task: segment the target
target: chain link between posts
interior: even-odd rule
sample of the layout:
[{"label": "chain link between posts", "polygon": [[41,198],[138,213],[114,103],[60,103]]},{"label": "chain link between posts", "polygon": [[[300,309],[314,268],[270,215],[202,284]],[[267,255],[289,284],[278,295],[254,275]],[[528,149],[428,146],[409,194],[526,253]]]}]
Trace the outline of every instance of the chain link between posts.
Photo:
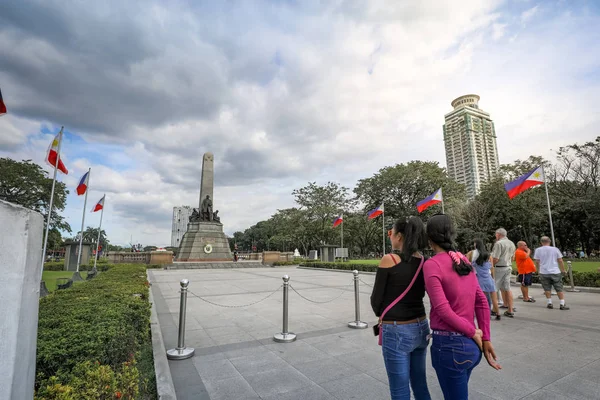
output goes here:
[{"label": "chain link between posts", "polygon": [[257,301],[250,303],[242,305],[225,305],[216,303],[206,299],[190,291],[187,292],[189,293],[195,297],[205,302],[215,306],[227,308],[239,308],[248,307],[259,303],[269,298],[280,290],[283,286],[284,285],[280,285],[280,286],[268,295],[265,297]]},{"label": "chain link between posts", "polygon": [[332,299],[324,301],[320,301],[312,300],[306,297],[301,294],[290,284],[289,287],[297,294],[302,298],[307,301],[318,304],[323,304],[331,302],[340,298],[344,293],[348,293],[348,291],[344,290],[349,286],[353,286],[353,282],[352,284],[345,286],[341,288],[337,288],[342,292],[340,294]]},{"label": "chain link between posts", "polygon": [[365,282],[361,279],[359,277],[359,281],[365,285],[371,287],[373,287],[373,284],[368,284],[370,283]]}]

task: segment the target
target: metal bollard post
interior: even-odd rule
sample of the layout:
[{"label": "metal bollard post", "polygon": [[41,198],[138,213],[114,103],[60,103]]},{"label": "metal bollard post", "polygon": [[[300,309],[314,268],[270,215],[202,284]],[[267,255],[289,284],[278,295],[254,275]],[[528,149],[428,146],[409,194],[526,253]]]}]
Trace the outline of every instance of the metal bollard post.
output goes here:
[{"label": "metal bollard post", "polygon": [[189,358],[193,356],[195,352],[194,348],[185,347],[185,330],[186,314],[187,294],[187,290],[189,283],[189,279],[184,279],[180,280],[181,292],[179,319],[178,343],[176,348],[167,351],[167,358],[173,360],[181,360]]},{"label": "metal bollard post", "polygon": [[283,343],[287,343],[292,342],[296,340],[296,334],[288,332],[288,303],[289,283],[289,279],[290,279],[288,275],[284,275],[283,278],[283,328],[281,333],[276,333],[273,338],[275,342]]},{"label": "metal bollard post", "polygon": [[359,295],[360,297],[359,288],[359,272],[356,270],[353,271],[354,280],[355,302],[355,321],[349,322],[348,327],[355,329],[364,329],[368,327],[368,323],[360,321],[360,306]]},{"label": "metal bollard post", "polygon": [[569,289],[567,289],[567,291],[572,292],[578,292],[581,290],[575,289],[573,276],[572,263],[571,261],[567,261],[568,268],[568,272],[570,283],[571,288]]}]

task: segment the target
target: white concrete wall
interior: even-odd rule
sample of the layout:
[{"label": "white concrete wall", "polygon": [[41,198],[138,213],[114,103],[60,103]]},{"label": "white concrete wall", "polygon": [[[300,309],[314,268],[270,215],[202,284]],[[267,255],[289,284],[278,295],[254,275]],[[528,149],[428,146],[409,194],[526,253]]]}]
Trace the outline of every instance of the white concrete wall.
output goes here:
[{"label": "white concrete wall", "polygon": [[36,362],[37,333],[43,228],[43,216],[36,212],[0,200],[0,399],[33,399]]}]

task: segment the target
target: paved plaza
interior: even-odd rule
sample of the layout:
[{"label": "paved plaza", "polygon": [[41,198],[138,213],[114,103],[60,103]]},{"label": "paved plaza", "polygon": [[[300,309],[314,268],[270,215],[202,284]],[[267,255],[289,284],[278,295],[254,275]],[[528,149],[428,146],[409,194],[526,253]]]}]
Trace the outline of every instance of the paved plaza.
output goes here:
[{"label": "paved plaza", "polygon": [[[354,320],[354,296],[351,273],[303,269],[286,267],[206,270],[149,270],[153,295],[166,349],[176,347],[179,306],[179,281],[184,278],[190,279],[187,312],[186,345],[196,349],[195,356],[187,361],[168,361],[178,399],[267,399],[271,400],[301,399],[389,399],[387,379],[380,348],[370,326],[376,321],[369,304],[371,287],[361,283],[361,319],[369,323],[369,329],[354,330],[347,327],[348,322]],[[516,299],[519,289],[514,287],[516,318],[492,322],[492,337],[503,371],[494,371],[483,361],[474,371],[470,385],[471,399],[600,399],[600,294],[586,293],[565,294],[571,311],[547,310],[540,288],[529,292],[539,301],[531,305]],[[298,341],[291,343],[275,343],[271,337],[282,329],[282,278],[284,274],[289,274],[291,285],[299,294],[290,289],[289,329],[298,335]],[[428,383],[433,399],[443,399],[428,353]],[[361,274],[361,279],[368,284],[373,284],[374,274]],[[258,304],[244,306],[262,299]]]}]

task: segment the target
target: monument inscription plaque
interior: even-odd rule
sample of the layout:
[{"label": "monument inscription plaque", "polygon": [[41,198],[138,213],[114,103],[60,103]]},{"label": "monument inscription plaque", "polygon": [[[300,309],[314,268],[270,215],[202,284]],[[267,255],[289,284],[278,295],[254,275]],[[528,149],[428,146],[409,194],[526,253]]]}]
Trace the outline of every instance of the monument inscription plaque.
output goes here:
[{"label": "monument inscription plaque", "polygon": [[176,261],[188,261],[192,262],[205,261],[232,261],[233,257],[229,247],[229,242],[223,231],[223,226],[218,215],[218,210],[213,210],[214,202],[213,194],[214,182],[214,157],[212,153],[206,152],[203,157],[199,205],[199,209],[194,209],[188,223],[188,229],[181,241]]}]

